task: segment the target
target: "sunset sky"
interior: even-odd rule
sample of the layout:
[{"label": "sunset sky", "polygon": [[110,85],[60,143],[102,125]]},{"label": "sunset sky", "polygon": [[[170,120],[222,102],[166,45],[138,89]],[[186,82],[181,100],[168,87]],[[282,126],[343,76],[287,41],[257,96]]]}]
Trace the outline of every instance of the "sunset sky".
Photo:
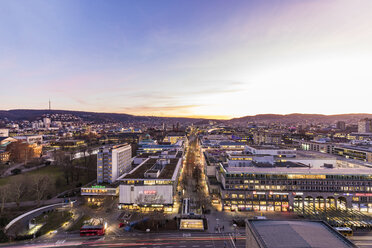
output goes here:
[{"label": "sunset sky", "polygon": [[48,99],[52,99],[52,109],[59,109],[125,113],[139,115],[170,116],[189,116],[226,118],[265,113],[311,113],[328,114],[351,113],[372,113],[372,1],[345,0],[241,1],[189,1],[142,0],[126,1],[32,0],[0,0],[0,110],[22,108],[43,109],[48,107]]}]

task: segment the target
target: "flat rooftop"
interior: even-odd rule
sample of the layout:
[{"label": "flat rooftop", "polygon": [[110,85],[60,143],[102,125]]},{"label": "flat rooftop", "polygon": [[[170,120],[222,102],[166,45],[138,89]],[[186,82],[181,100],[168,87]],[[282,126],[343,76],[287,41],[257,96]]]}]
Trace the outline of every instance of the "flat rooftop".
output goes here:
[{"label": "flat rooftop", "polygon": [[300,247],[307,248],[331,248],[335,247],[340,248],[357,247],[353,243],[322,221],[314,221],[290,220],[286,221],[276,220],[248,220],[247,225],[253,236],[255,241],[259,244],[259,247],[266,248],[296,248]]},{"label": "flat rooftop", "polygon": [[297,150],[295,159],[336,159],[337,157],[337,156],[325,153],[318,152],[314,151],[309,151]]},{"label": "flat rooftop", "polygon": [[285,148],[273,145],[249,145],[247,146],[258,150],[293,150],[295,149]]},{"label": "flat rooftop", "polygon": [[241,173],[264,174],[281,174],[285,175],[290,174],[313,175],[372,175],[372,168],[320,168],[298,167],[289,167],[291,168],[283,167],[256,167],[225,167],[225,170],[229,173]]},{"label": "flat rooftop", "polygon": [[121,178],[121,180],[132,179],[146,179],[150,180],[165,179],[172,179],[172,177],[178,164],[179,158],[173,158],[167,159],[171,162],[169,164],[165,165],[164,169],[160,173],[159,177],[155,178],[145,178],[144,176],[145,172],[149,170],[151,167],[155,165],[158,159],[156,158],[150,158],[138,166],[126,175],[125,176]]}]

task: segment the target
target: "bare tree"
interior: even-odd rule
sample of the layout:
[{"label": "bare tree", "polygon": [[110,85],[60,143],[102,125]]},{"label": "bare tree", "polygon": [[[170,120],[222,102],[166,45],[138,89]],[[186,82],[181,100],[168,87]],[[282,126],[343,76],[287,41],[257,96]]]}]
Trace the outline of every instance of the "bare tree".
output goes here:
[{"label": "bare tree", "polygon": [[6,201],[10,198],[9,185],[5,185],[0,187],[0,197],[1,203],[0,214],[2,214],[3,213]]},{"label": "bare tree", "polygon": [[11,183],[11,191],[13,198],[19,208],[20,205],[20,201],[22,198],[27,192],[27,186],[28,179],[24,176],[18,176],[14,178]]},{"label": "bare tree", "polygon": [[32,189],[35,194],[38,207],[40,204],[40,202],[44,197],[51,185],[51,182],[49,178],[50,177],[37,175],[37,176],[32,177],[31,182]]}]

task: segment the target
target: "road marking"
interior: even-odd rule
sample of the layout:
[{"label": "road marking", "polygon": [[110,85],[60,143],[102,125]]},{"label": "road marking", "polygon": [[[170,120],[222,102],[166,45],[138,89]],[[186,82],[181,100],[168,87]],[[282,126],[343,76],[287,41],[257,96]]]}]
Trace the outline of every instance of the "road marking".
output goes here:
[{"label": "road marking", "polygon": [[58,244],[56,245],[61,244],[65,243],[66,240],[59,240],[54,244]]}]

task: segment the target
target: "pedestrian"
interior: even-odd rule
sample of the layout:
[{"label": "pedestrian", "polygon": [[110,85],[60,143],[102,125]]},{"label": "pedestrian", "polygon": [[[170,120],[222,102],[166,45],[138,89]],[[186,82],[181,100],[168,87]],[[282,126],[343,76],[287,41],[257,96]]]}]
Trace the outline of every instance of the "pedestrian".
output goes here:
[{"label": "pedestrian", "polygon": [[222,230],[224,231],[224,226],[223,224]]}]

